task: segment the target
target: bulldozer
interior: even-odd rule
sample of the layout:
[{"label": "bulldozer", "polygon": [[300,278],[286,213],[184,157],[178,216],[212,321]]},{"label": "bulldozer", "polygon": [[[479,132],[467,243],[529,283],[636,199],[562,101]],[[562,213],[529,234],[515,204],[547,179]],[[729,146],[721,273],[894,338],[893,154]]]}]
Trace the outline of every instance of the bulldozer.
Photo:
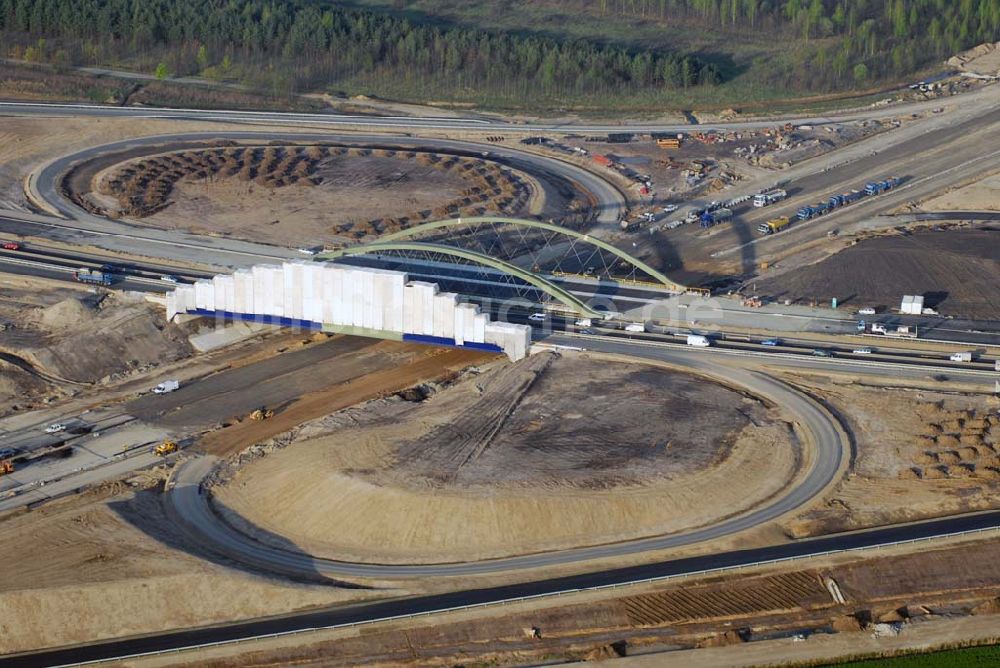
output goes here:
[{"label": "bulldozer", "polygon": [[177,443],[171,440],[166,440],[155,447],[153,453],[158,456],[163,457],[177,451],[178,447]]},{"label": "bulldozer", "polygon": [[0,460],[0,476],[7,474],[13,473],[15,469],[12,460],[8,459]]},{"label": "bulldozer", "polygon": [[250,413],[249,418],[253,421],[262,421],[270,418],[274,415],[274,411],[262,407],[257,409],[256,409]]}]

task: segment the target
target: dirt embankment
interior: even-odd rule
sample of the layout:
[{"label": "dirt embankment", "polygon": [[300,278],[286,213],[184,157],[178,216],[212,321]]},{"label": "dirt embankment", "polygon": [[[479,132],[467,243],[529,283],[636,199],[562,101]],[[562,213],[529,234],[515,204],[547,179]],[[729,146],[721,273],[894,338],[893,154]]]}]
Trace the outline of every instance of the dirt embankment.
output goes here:
[{"label": "dirt embankment", "polygon": [[850,307],[871,305],[889,309],[897,308],[904,294],[924,295],[926,305],[946,315],[982,319],[1000,319],[1000,229],[951,227],[910,233],[881,236],[863,240],[817,263],[756,282],[758,293],[778,299],[790,299],[794,302],[828,302],[835,296],[840,303]]},{"label": "dirt embankment", "polygon": [[166,322],[161,309],[138,298],[117,294],[71,297],[49,306],[26,310],[18,323],[8,332],[0,332],[0,348],[26,360],[44,374],[60,379],[82,383],[99,383],[119,379],[131,373],[185,357],[193,352],[184,331]]},{"label": "dirt embankment", "polygon": [[796,446],[787,425],[755,400],[708,382],[638,365],[612,364],[580,356],[551,359],[539,354],[514,365],[503,364],[466,378],[420,402],[385,401],[337,414],[298,435],[293,444],[244,465],[213,491],[217,507],[234,524],[266,541],[272,535],[295,542],[302,550],[339,558],[386,561],[454,561],[561,548],[671,532],[714,521],[754,505],[783,489],[798,468]]}]

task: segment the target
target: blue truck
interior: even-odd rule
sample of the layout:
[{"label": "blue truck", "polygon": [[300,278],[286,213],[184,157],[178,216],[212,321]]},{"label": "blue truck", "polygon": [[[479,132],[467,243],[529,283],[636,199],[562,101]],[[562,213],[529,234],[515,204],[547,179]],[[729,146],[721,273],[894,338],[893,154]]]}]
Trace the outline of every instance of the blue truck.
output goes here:
[{"label": "blue truck", "polygon": [[719,208],[712,211],[706,211],[701,216],[701,227],[707,228],[730,219],[733,217],[733,213],[730,209],[724,208]]},{"label": "blue truck", "polygon": [[112,284],[113,280],[113,274],[95,269],[85,268],[81,268],[74,273],[74,278],[81,283],[94,284],[108,286]]}]

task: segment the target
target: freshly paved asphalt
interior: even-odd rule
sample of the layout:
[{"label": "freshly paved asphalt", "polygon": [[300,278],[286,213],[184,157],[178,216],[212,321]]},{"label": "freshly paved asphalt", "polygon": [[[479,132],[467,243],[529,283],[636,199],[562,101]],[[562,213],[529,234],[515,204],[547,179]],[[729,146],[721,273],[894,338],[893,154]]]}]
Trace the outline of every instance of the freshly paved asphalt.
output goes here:
[{"label": "freshly paved asphalt", "polygon": [[336,607],[324,610],[212,627],[204,627],[0,658],[0,668],[18,668],[62,665],[236,640],[274,633],[285,633],[375,621],[401,615],[438,612],[453,608],[589,588],[634,582],[652,578],[698,573],[703,570],[751,565],[762,561],[819,555],[826,552],[869,547],[895,542],[929,538],[956,532],[1000,528],[1000,512],[993,511],[919,523],[893,526],[753,549],[715,553],[642,565],[502,586]]}]

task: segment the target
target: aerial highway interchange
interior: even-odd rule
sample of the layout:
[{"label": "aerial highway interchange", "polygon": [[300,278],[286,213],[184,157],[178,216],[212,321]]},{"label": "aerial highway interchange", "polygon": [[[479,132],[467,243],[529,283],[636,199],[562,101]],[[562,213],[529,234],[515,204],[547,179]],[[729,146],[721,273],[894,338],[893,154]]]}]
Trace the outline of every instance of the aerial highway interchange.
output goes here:
[{"label": "aerial highway interchange", "polygon": [[[737,387],[787,410],[806,453],[804,470],[781,494],[756,507],[687,531],[492,559],[416,564],[373,563],[334,559],[265,545],[219,518],[202,487],[219,462],[213,455],[182,453],[165,489],[166,504],[188,538],[208,551],[256,570],[300,578],[320,575],[340,580],[474,576],[525,570],[531,582],[359,605],[340,612],[298,613],[273,620],[169,633],[33,655],[0,657],[0,665],[46,665],[112,658],[256,636],[506,600],[530,593],[551,593],[797,556],[1000,526],[996,513],[973,514],[745,550],[679,559],[664,559],[667,550],[729,536],[789,516],[828,492],[850,464],[852,443],[840,418],[822,402],[779,378],[775,372],[854,375],[923,382],[934,377],[988,394],[999,377],[1000,327],[977,320],[881,314],[868,321],[917,327],[922,340],[856,335],[857,313],[771,304],[761,309],[745,308],[723,295],[673,294],[650,285],[626,286],[579,276],[549,277],[581,299],[609,301],[608,319],[579,324],[578,315],[554,308],[543,322],[529,320],[544,305],[523,303],[505,311],[471,286],[468,295],[492,315],[532,325],[537,350],[580,352],[658,364]],[[299,248],[152,227],[90,213],[69,198],[62,181],[72,167],[128,149],[197,145],[210,140],[375,143],[486,155],[514,169],[548,174],[575,184],[595,199],[594,238],[613,239],[629,203],[621,185],[565,159],[476,141],[479,134],[505,132],[552,134],[690,131],[690,126],[641,124],[595,125],[510,124],[494,117],[371,117],[16,103],[3,102],[0,115],[8,117],[131,117],[231,123],[235,130],[186,132],[108,143],[69,153],[38,167],[25,182],[34,211],[0,211],[0,235],[23,240],[20,248],[0,251],[0,272],[61,282],[72,281],[75,271],[112,265],[118,277],[113,289],[159,295],[176,286],[260,264],[305,259]],[[781,175],[801,190],[784,205],[788,210],[827,191],[841,190],[874,174],[900,174],[906,177],[900,190],[771,237],[756,237],[712,251],[712,256],[745,255],[753,245],[779,253],[835,229],[841,234],[892,228],[899,223],[888,212],[964,182],[996,165],[1000,148],[983,144],[983,138],[1000,136],[996,86],[988,86],[966,96],[948,112],[795,165]],[[263,363],[241,372],[229,369],[184,381],[185,392],[135,399],[137,383],[109,398],[75,399],[0,423],[0,445],[30,452],[71,445],[89,454],[33,465],[0,480],[0,511],[30,507],[92,485],[161,463],[147,448],[121,452],[114,440],[115,431],[143,422],[139,408],[155,405],[161,413],[224,397],[247,409],[254,407],[248,377],[263,383],[274,370]],[[817,117],[712,124],[719,131],[768,127],[777,122],[816,125],[925,113],[940,103],[932,100]],[[423,280],[473,281],[469,267],[402,259],[390,265]],[[301,368],[320,363],[333,349],[314,348],[297,354]],[[650,553],[653,563],[627,568],[613,566],[614,557]],[[739,199],[769,185],[756,181],[734,187],[727,195]],[[977,348],[974,362],[949,361],[949,349]],[[685,335],[713,336],[713,345],[705,350],[684,345]],[[739,211],[751,227],[774,211],[755,212],[748,205]],[[492,290],[504,285],[481,272],[476,280]],[[546,576],[547,568],[573,566],[575,574]],[[59,422],[68,433],[43,433],[46,424]],[[873,354],[854,354],[861,345],[877,345]],[[701,198],[685,204],[687,210],[708,204]],[[626,330],[638,321],[642,331]]]}]

